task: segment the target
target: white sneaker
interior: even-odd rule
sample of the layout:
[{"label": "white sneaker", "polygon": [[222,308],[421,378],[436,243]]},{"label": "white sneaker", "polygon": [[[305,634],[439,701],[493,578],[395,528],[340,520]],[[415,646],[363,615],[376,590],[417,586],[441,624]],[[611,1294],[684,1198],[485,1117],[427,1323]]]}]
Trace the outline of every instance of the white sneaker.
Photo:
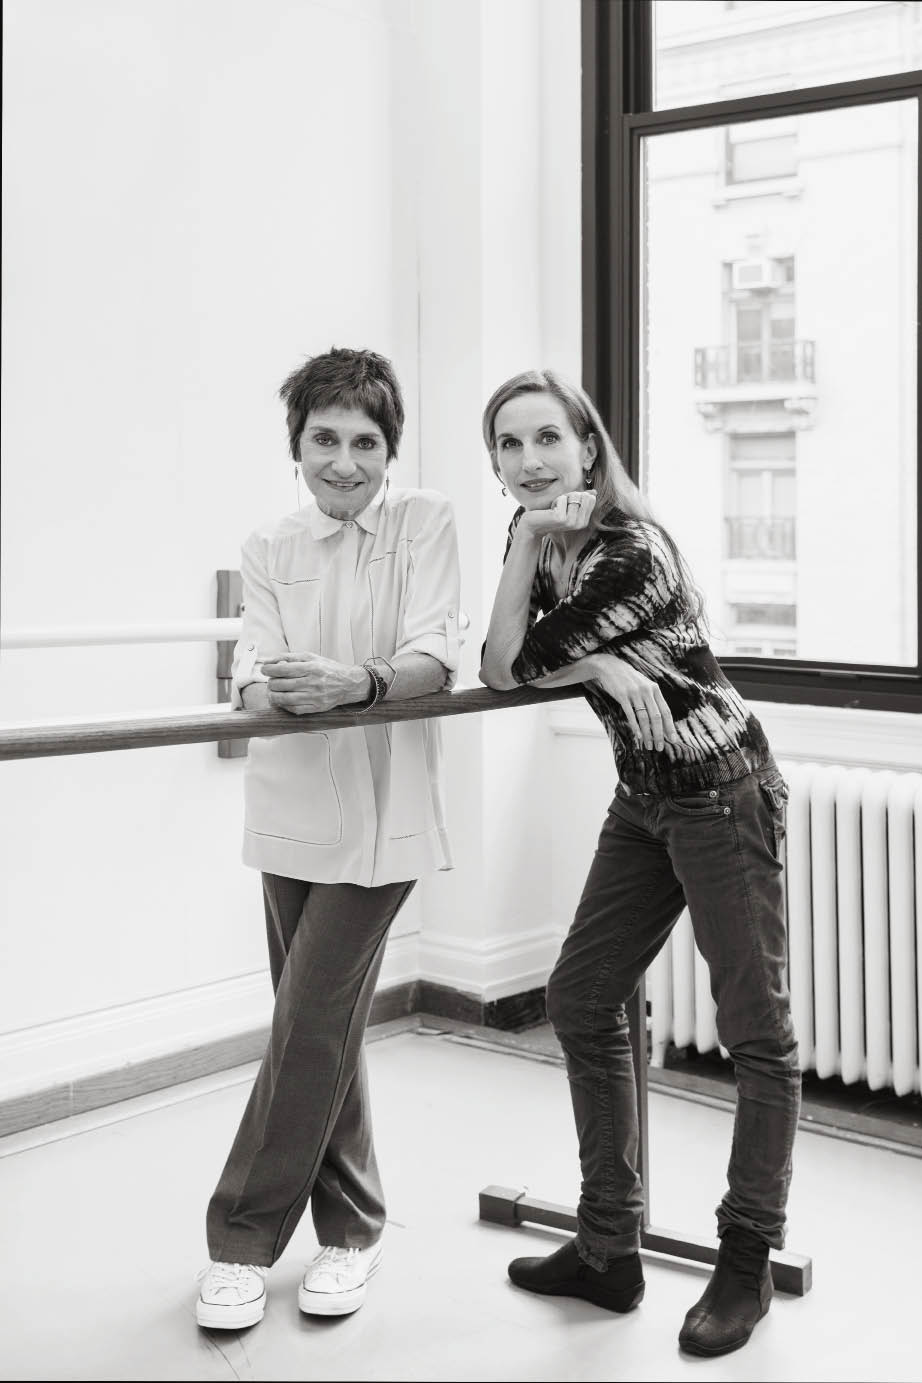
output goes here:
[{"label": "white sneaker", "polygon": [[197,1274],[202,1285],[196,1307],[196,1318],[199,1326],[222,1329],[240,1329],[256,1324],[262,1319],[266,1304],[268,1267],[222,1262],[218,1261]]},{"label": "white sneaker", "polygon": [[367,1280],[379,1269],[382,1253],[381,1245],[377,1244],[366,1249],[327,1247],[321,1248],[307,1268],[299,1288],[298,1303],[301,1311],[308,1314],[333,1315],[352,1313],[364,1303]]}]

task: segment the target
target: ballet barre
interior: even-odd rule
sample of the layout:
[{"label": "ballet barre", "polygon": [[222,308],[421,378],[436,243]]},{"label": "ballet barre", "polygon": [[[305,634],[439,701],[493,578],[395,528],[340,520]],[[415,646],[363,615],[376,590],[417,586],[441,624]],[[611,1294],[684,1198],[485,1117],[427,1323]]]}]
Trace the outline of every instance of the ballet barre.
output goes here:
[{"label": "ballet barre", "polygon": [[[92,753],[324,731],[373,724],[436,718],[509,709],[582,696],[582,688],[577,685],[544,691],[524,686],[503,693],[477,687],[461,687],[400,702],[383,702],[363,713],[344,708],[301,718],[279,710],[246,711],[210,706],[149,716],[129,715],[96,720],[0,726],[0,759],[8,760]],[[645,985],[643,979],[628,1006],[638,1104],[639,1166],[644,1195],[641,1250],[709,1265],[717,1260],[716,1244],[652,1225],[650,1221],[650,1178]],[[513,1227],[530,1223],[576,1232],[576,1215],[572,1209],[532,1198],[523,1191],[490,1185],[479,1193],[479,1218],[484,1222]],[[770,1259],[773,1284],[779,1291],[802,1296],[812,1287],[812,1260],[797,1253],[772,1251]],[[225,635],[230,622],[216,621],[207,632]]]}]

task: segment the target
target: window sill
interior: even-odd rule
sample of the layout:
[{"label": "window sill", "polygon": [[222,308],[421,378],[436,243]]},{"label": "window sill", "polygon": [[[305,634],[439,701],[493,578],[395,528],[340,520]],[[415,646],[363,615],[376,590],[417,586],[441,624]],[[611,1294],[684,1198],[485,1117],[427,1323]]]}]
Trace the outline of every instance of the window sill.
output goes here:
[{"label": "window sill", "polygon": [[782,196],[793,199],[801,196],[803,189],[803,182],[797,175],[778,178],[766,179],[736,184],[726,184],[712,197],[712,205],[717,208],[730,203],[753,198],[769,196]]},{"label": "window sill", "polygon": [[707,386],[695,386],[694,399],[699,411],[742,402],[771,403],[780,401],[788,411],[813,412],[817,398],[817,385],[812,381],[789,379],[766,381],[739,381],[732,384]]},{"label": "window sill", "polygon": [[[749,705],[763,726],[777,757],[824,763],[922,772],[922,737],[919,732],[919,717],[911,713],[853,709],[841,707],[750,701]],[[574,700],[549,707],[547,712],[550,729],[556,736],[608,739],[600,723],[584,701]]]}]

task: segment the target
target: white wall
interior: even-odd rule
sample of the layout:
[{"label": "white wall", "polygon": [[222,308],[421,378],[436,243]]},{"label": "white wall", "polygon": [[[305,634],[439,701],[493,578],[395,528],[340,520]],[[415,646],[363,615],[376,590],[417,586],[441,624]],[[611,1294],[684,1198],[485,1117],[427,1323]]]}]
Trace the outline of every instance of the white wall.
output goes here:
[{"label": "white wall", "polygon": [[[485,395],[509,373],[544,361],[579,376],[579,0],[406,0],[270,0],[255,11],[245,0],[203,0],[194,7],[160,0],[15,0],[6,11],[6,193],[3,567],[3,627],[197,618],[213,613],[215,568],[237,565],[240,539],[261,519],[295,506],[277,385],[294,363],[334,343],[368,344],[393,356],[408,397],[403,476],[450,493],[457,508],[470,630],[461,680],[472,683],[511,508],[489,471],[478,428]],[[257,876],[239,865],[242,765],[202,746],[6,764],[1,824],[4,932],[0,960],[0,1097],[253,1026],[269,1011]],[[541,785],[550,737],[543,716],[529,711],[446,722],[450,815],[457,870],[425,882],[400,918],[385,961],[385,984],[422,974],[491,999],[542,982],[555,950]],[[0,718],[7,722],[203,704],[214,699],[214,649],[189,646],[4,653],[0,667]]]},{"label": "white wall", "polygon": [[[424,477],[454,496],[461,536],[464,603],[472,618],[461,678],[473,685],[512,508],[489,467],[478,426],[484,401],[505,378],[544,363],[580,377],[580,202],[579,7],[573,0],[488,0],[479,6],[421,5],[419,12],[420,108],[428,113],[421,153],[421,443]],[[550,817],[546,808],[550,740],[544,713],[523,709],[444,724],[451,771],[451,817],[458,869],[424,882],[420,965],[423,975],[493,999],[542,984],[558,947],[550,903]]]},{"label": "white wall", "polygon": [[[372,345],[393,357],[407,388],[411,421],[401,463],[410,484],[417,481],[415,244],[406,233],[411,172],[395,136],[395,55],[410,9],[398,0],[330,4],[301,0],[195,0],[15,0],[5,7],[4,192],[5,217],[2,614],[4,627],[188,619],[214,614],[215,569],[238,566],[240,542],[255,524],[295,506],[294,480],[277,387],[303,356],[339,343]],[[269,1010],[258,876],[239,864],[242,766],[204,746],[5,764],[0,825],[3,929],[0,962],[3,1088],[35,1083],[261,1022]],[[0,663],[0,717],[7,721],[202,704],[216,699],[213,646],[5,652]],[[418,903],[410,903],[397,930],[419,931]],[[99,1039],[83,1046],[74,1034],[92,1028]]]}]

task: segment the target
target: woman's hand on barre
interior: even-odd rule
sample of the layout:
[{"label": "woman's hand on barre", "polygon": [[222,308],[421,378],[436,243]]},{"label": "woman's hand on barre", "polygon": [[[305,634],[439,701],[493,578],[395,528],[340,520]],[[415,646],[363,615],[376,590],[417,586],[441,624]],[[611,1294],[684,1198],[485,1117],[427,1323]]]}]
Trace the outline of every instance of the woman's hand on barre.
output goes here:
[{"label": "woman's hand on barre", "polygon": [[620,705],[636,742],[644,744],[645,748],[662,750],[667,742],[677,746],[680,742],[671,713],[658,685],[617,655],[606,653],[592,655],[593,681],[601,690]]},{"label": "woman's hand on barre", "polygon": [[268,693],[269,705],[296,715],[311,714],[330,710],[338,706],[360,702],[368,697],[370,688],[368,671],[364,667],[343,664],[314,653],[290,653],[284,657],[264,661],[261,665],[264,675],[268,677]]}]

